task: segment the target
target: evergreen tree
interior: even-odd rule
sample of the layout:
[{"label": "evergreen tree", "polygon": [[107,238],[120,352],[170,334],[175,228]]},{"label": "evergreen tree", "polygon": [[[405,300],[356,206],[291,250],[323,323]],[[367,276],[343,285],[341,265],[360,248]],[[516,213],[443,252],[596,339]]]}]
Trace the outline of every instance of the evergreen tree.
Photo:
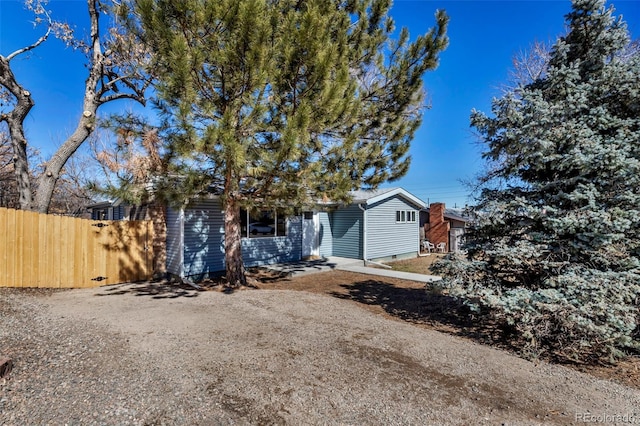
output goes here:
[{"label": "evergreen tree", "polygon": [[320,199],[345,200],[349,191],[363,185],[371,187],[403,176],[409,165],[408,148],[414,133],[420,123],[423,106],[422,74],[436,67],[438,54],[447,44],[445,33],[447,17],[438,11],[436,28],[410,42],[408,31],[402,29],[397,40],[390,39],[395,27],[389,15],[390,0],[356,0],[345,2],[330,0],[276,1],[254,0],[135,0],[135,9],[141,18],[141,33],[153,53],[154,71],[160,77],[156,92],[176,175],[181,177],[180,194],[184,199],[212,189],[222,195],[225,219],[226,278],[230,286],[244,285],[245,279],[241,251],[240,208],[271,207],[291,208],[311,205]]},{"label": "evergreen tree", "polygon": [[447,282],[454,294],[466,296],[473,307],[489,307],[494,314],[519,330],[535,352],[547,349],[571,358],[614,357],[625,350],[638,347],[640,275],[640,55],[630,45],[630,38],[624,20],[613,17],[613,7],[605,8],[604,0],[574,0],[572,11],[567,16],[568,34],[558,39],[550,53],[548,65],[536,80],[517,88],[493,102],[492,117],[473,110],[471,121],[488,147],[484,155],[489,163],[488,171],[479,179],[482,190],[475,209],[479,218],[478,225],[468,238],[468,261],[442,265],[443,271],[452,276]]}]

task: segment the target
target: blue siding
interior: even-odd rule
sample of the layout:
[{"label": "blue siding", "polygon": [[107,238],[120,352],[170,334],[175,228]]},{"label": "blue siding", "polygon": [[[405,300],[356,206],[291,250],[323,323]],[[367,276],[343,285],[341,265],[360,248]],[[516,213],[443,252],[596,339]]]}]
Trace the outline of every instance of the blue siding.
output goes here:
[{"label": "blue siding", "polygon": [[200,200],[186,207],[184,213],[184,239],[183,243],[184,263],[184,276],[204,277],[211,273],[224,270],[224,220],[220,200]]},{"label": "blue siding", "polygon": [[[364,230],[366,231],[367,259],[376,259],[417,252],[419,236],[419,223],[396,223],[396,210],[414,210],[418,219],[418,209],[401,197],[395,196],[367,207],[367,229],[363,230],[364,222],[363,212],[356,204],[339,208],[335,211],[319,213],[320,231],[320,256],[336,256],[363,259]],[[183,212],[169,208],[167,212],[167,271],[175,275],[202,277],[224,270],[224,218],[220,201],[213,199],[194,202],[186,207]],[[293,216],[287,222],[287,237],[242,238],[243,259],[247,267],[301,260],[302,256],[302,221],[300,216]]]},{"label": "blue siding", "polygon": [[125,208],[121,203],[121,205],[114,207],[113,208],[113,220],[123,220],[125,217]]},{"label": "blue siding", "polygon": [[246,238],[242,238],[242,250],[244,263],[247,267],[264,265],[278,263],[297,261],[302,258],[302,221],[300,216],[290,216],[287,221],[287,235],[280,237]]},{"label": "blue siding", "polygon": [[319,252],[320,256],[333,256],[333,242],[331,226],[329,213],[325,212],[319,212]]},{"label": "blue siding", "polygon": [[166,268],[168,273],[178,276],[182,276],[182,238],[183,232],[181,218],[181,211],[170,208],[167,208],[166,227]]},{"label": "blue siding", "polygon": [[[384,200],[367,207],[367,241],[367,250],[366,252],[368,259],[375,259],[411,253],[417,253],[419,241],[419,212],[418,208],[401,197],[395,195],[394,197]],[[416,217],[416,222],[396,223],[396,210],[415,211]]]},{"label": "blue siding", "polygon": [[[194,202],[186,207],[184,213],[183,240],[183,267],[182,274],[170,271],[179,275],[200,278],[221,272],[225,270],[224,235],[224,215],[222,211],[222,206],[219,200],[213,199]],[[299,216],[293,216],[287,222],[287,236],[279,237],[249,238],[242,238],[243,261],[246,267],[301,260],[302,254],[302,222]],[[168,245],[175,246],[170,241],[168,232]],[[170,251],[168,247],[168,257]]]},{"label": "blue siding", "polygon": [[363,259],[362,228],[363,211],[359,209],[357,203],[343,208],[339,208],[333,212],[330,217],[333,242],[333,255],[341,257]]}]

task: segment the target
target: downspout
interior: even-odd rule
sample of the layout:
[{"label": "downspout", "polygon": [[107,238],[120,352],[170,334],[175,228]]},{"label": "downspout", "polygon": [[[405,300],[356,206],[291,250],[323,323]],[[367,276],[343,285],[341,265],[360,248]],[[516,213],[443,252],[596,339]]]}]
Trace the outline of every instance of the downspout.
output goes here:
[{"label": "downspout", "polygon": [[366,208],[363,208],[362,202],[358,204],[358,206],[363,212],[363,257],[364,265],[366,266],[368,261],[367,260],[367,219]]},{"label": "downspout", "polygon": [[314,210],[313,213],[314,238],[314,245],[312,255],[320,257],[320,222],[319,213]]}]

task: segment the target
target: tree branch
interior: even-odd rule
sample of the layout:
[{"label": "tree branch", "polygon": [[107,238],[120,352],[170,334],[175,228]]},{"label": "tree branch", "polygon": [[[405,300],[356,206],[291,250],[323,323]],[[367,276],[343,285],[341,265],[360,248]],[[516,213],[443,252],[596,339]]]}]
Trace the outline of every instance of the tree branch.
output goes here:
[{"label": "tree branch", "polygon": [[46,33],[37,40],[37,41],[30,45],[17,50],[10,54],[5,58],[7,62],[11,61],[15,57],[21,54],[34,49],[45,41],[46,41],[49,36],[50,35],[53,23],[49,15],[46,10],[42,9],[42,13],[46,16],[48,23],[47,29]]}]

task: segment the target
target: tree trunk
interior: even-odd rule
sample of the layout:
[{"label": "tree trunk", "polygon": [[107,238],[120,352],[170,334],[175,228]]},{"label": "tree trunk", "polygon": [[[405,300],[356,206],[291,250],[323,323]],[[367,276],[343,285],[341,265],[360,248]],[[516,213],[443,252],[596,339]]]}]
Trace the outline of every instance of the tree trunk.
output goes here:
[{"label": "tree trunk", "polygon": [[32,197],[27,152],[27,141],[24,134],[23,123],[34,104],[29,92],[18,84],[6,58],[0,55],[0,85],[8,89],[16,99],[16,107],[8,114],[2,114],[0,121],[4,121],[8,124],[13,153],[14,169],[18,194],[18,201],[21,209],[26,210],[30,210],[32,206]]},{"label": "tree trunk", "polygon": [[224,242],[227,286],[231,288],[237,288],[246,285],[246,279],[244,266],[242,257],[241,238],[240,208],[235,200],[227,197],[224,208],[225,224],[224,226],[225,232]]},{"label": "tree trunk", "polygon": [[103,61],[104,57],[102,56],[98,17],[99,11],[97,0],[87,0],[88,10],[91,23],[91,65],[88,78],[85,82],[85,91],[83,101],[83,112],[74,133],[66,139],[63,144],[46,164],[44,171],[38,179],[37,190],[34,199],[33,209],[41,213],[47,213],[56,183],[64,166],[69,159],[96,128],[96,114],[99,106],[105,101],[101,99],[99,84],[102,77]]},{"label": "tree trunk", "polygon": [[13,120],[7,120],[9,123],[10,135],[13,151],[14,172],[16,180],[16,184],[18,195],[18,204],[22,210],[31,210],[32,206],[32,202],[31,181],[29,172],[27,146],[27,142],[21,125],[14,125],[9,121]]},{"label": "tree trunk", "polygon": [[88,137],[95,128],[96,124],[96,115],[98,107],[97,101],[91,97],[95,96],[91,90],[87,90],[85,96],[84,109],[83,113],[74,133],[70,135],[47,163],[42,173],[38,178],[37,189],[33,202],[33,210],[43,213],[47,213],[49,208],[56,183],[61,173],[63,168],[69,159]]}]

